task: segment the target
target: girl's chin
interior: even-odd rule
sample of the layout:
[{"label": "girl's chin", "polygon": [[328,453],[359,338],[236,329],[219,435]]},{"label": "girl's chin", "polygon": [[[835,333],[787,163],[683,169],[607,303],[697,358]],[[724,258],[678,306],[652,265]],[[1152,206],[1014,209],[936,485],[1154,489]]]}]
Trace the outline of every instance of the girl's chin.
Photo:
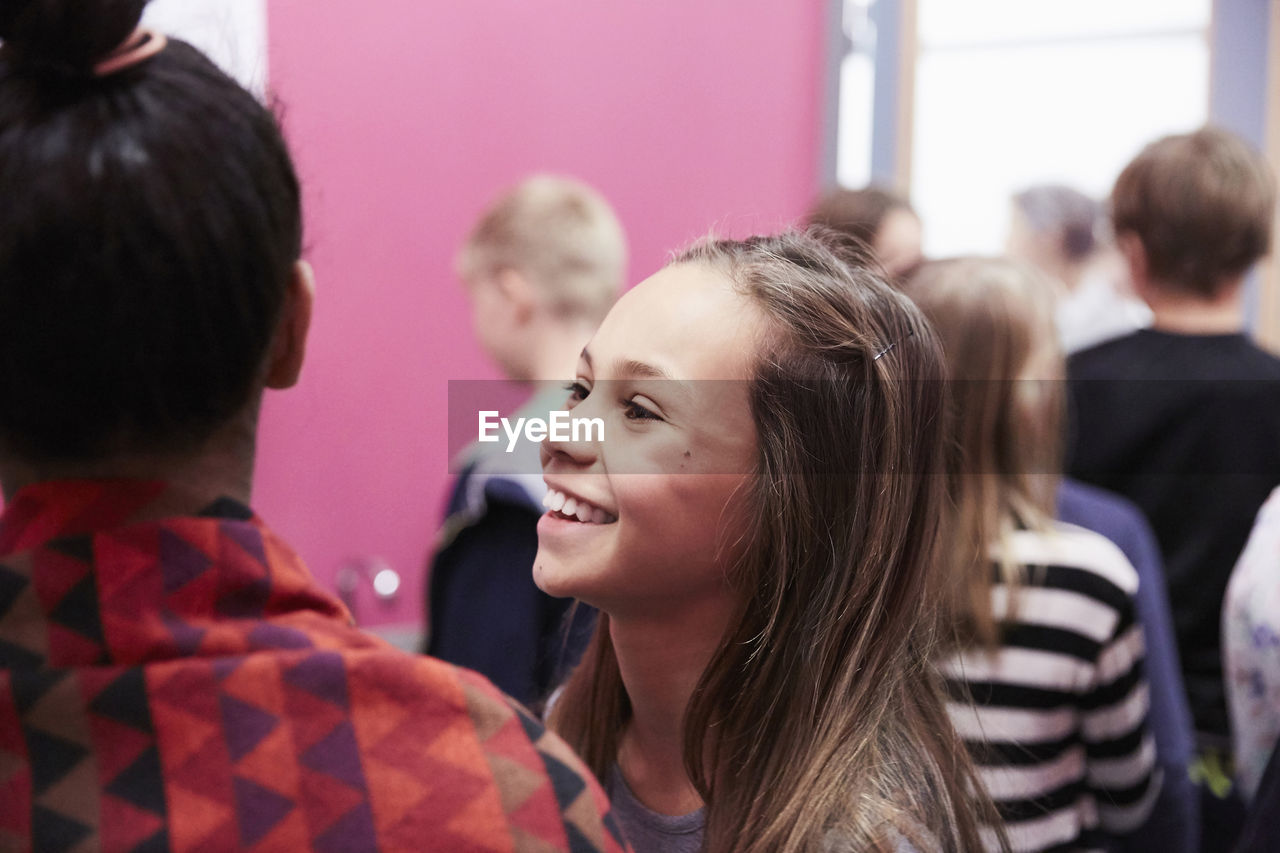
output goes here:
[{"label": "girl's chin", "polygon": [[540,518],[538,525],[538,548],[533,567],[533,582],[545,593],[554,597],[588,600],[593,592],[598,591],[600,576],[610,562],[615,551],[617,523],[605,524],[584,523],[562,519],[547,513]]},{"label": "girl's chin", "polygon": [[579,598],[583,592],[581,580],[578,573],[572,571],[558,559],[545,556],[544,549],[540,548],[533,567],[533,579],[536,586],[546,594],[555,598]]}]

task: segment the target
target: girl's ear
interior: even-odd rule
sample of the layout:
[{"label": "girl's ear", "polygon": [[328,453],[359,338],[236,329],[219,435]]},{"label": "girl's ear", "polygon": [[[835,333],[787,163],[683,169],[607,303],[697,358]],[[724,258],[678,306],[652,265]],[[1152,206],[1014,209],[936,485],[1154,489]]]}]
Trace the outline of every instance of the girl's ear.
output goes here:
[{"label": "girl's ear", "polygon": [[303,365],[307,338],[311,321],[315,292],[314,271],[308,262],[299,259],[294,266],[274,340],[267,369],[265,385],[270,388],[281,389],[291,387],[297,383]]}]

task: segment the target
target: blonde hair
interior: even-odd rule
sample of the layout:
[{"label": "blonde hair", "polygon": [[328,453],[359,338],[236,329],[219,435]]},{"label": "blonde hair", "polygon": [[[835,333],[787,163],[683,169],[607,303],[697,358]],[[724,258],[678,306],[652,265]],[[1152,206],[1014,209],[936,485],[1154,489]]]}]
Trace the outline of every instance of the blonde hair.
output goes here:
[{"label": "blonde hair", "polygon": [[[946,359],[954,441],[947,468],[950,494],[947,545],[943,550],[951,583],[949,622],[956,628],[955,643],[995,646],[1000,638],[991,603],[992,561],[1004,536],[1015,528],[1046,529],[1053,515],[1061,458],[1061,429],[1063,413],[1062,360],[1053,328],[1054,282],[1030,266],[1004,259],[967,258],[927,263],[905,287],[940,335]],[[996,560],[1001,579],[1014,591],[1023,582],[1022,567],[1003,557]],[[1045,373],[1030,379],[1024,375],[1037,354],[1045,354]],[[1016,617],[1016,594],[1010,604],[1009,618]]]},{"label": "blonde hair", "polygon": [[[843,260],[826,232],[792,232],[740,241],[707,239],[673,261],[706,265],[724,273],[745,297],[762,308],[775,326],[751,380],[751,405],[759,442],[756,476],[749,481],[750,537],[729,577],[740,597],[739,610],[704,672],[684,714],[684,768],[706,805],[705,851],[709,853],[805,853],[818,850],[888,850],[902,834],[924,849],[979,850],[979,824],[999,822],[947,717],[932,664],[937,603],[937,526],[946,492],[937,472],[946,428],[941,354],[933,333],[918,310],[864,265]],[[550,715],[550,723],[602,777],[614,764],[631,708],[610,637],[610,619],[602,612],[595,637]]]},{"label": "blonde hair", "polygon": [[542,174],[528,177],[489,206],[470,233],[457,259],[457,273],[466,281],[508,269],[519,272],[544,294],[551,309],[560,315],[600,322],[623,287],[627,262],[626,238],[619,220],[603,196],[584,183],[571,178]]}]

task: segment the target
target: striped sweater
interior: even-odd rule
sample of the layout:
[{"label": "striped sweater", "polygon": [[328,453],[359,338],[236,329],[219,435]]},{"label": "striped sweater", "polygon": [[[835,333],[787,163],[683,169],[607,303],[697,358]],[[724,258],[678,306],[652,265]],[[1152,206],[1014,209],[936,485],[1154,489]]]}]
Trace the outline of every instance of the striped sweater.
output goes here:
[{"label": "striped sweater", "polygon": [[1107,539],[1079,528],[1059,524],[1053,532],[1017,531],[1006,541],[1013,561],[1027,568],[1010,616],[1010,592],[993,567],[993,613],[1004,625],[997,650],[969,649],[943,662],[951,720],[973,755],[983,781],[1004,818],[1014,851],[1101,850],[1106,835],[1130,833],[1144,822],[1160,788],[1154,744],[1147,727],[1148,690],[1143,671],[1143,636],[1133,608],[1138,576],[1121,552]]}]

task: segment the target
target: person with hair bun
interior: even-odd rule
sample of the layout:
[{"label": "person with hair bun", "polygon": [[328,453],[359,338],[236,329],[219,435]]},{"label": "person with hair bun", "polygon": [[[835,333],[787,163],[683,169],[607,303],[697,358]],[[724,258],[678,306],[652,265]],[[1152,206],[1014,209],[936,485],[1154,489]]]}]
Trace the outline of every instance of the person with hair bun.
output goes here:
[{"label": "person with hair bun", "polygon": [[995,818],[945,713],[931,665],[941,581],[936,550],[944,491],[939,473],[946,433],[941,357],[934,333],[909,301],[824,233],[791,232],[742,240],[706,239],[619,299],[581,355],[569,400],[574,416],[601,420],[604,432],[542,444],[549,510],[540,521],[534,580],[551,595],[579,598],[601,610],[594,639],[550,710],[549,720],[606,783],[621,825],[638,853],[809,853],[813,851],[972,851],[981,847],[980,825]]},{"label": "person with hair bun", "polygon": [[477,675],[399,651],[354,629],[343,605],[314,581],[296,553],[249,509],[259,406],[265,389],[290,387],[301,371],[313,297],[312,272],[301,258],[300,185],[273,115],[193,47],[138,27],[146,0],[0,0],[0,482],[7,503],[0,521],[0,849],[69,850],[623,850],[603,793],[567,746]]}]

